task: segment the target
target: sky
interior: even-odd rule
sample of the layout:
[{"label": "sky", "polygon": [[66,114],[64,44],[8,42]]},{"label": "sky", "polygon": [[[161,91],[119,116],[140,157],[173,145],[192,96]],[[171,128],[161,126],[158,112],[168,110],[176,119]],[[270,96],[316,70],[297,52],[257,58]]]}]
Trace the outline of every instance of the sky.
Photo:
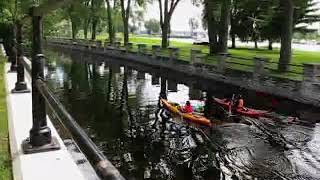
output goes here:
[{"label": "sky", "polygon": [[[188,23],[189,19],[193,17],[198,19],[199,23],[199,30],[203,29],[202,28],[201,23],[202,7],[197,7],[192,4],[190,0],[181,0],[181,1],[176,8],[173,15],[171,22],[171,26],[172,30],[177,31],[188,31],[190,30],[189,25]],[[160,16],[159,15],[159,7],[157,2],[156,2],[151,5],[152,4],[148,4],[147,9],[147,13],[146,11],[145,17],[147,20],[153,18],[159,20]]]},{"label": "sky", "polygon": [[[190,30],[188,22],[190,18],[194,17],[194,18],[198,19],[200,27],[198,30],[203,30],[201,24],[202,7],[197,7],[192,4],[190,0],[181,0],[180,4],[178,4],[171,21],[171,26],[173,31],[188,31]],[[156,2],[147,6],[147,11],[145,15],[146,20],[153,18],[159,20],[159,10],[158,3]],[[320,23],[317,23],[312,25],[309,27],[319,29],[320,27]],[[314,0],[314,1],[319,3],[318,8],[320,9],[320,0]],[[319,12],[320,14],[320,10],[319,9]]]}]

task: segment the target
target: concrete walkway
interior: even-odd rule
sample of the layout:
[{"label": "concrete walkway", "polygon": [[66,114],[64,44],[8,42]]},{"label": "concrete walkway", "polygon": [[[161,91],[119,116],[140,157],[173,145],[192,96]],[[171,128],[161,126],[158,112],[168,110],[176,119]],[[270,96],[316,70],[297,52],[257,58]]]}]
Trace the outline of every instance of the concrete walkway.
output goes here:
[{"label": "concrete walkway", "polygon": [[[25,140],[29,135],[29,131],[32,126],[32,102],[31,93],[21,94],[12,94],[10,90],[14,88],[16,80],[16,73],[7,73],[11,65],[6,64],[5,69],[5,76],[7,96],[8,115],[9,127],[9,133],[10,145],[12,160],[13,174],[14,180],[84,180],[85,178],[72,158],[70,154],[49,119],[48,124],[52,132],[52,135],[57,138],[61,146],[60,150],[48,152],[32,154],[27,155],[23,153],[21,146],[23,140]],[[30,82],[27,77],[26,79],[29,88],[31,87]],[[2,46],[0,45],[1,54],[4,52]]]}]

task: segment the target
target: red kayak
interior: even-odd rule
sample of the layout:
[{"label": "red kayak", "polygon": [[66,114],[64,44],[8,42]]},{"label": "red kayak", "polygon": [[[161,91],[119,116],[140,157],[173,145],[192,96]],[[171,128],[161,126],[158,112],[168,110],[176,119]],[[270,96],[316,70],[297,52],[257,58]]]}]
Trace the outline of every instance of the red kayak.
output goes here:
[{"label": "red kayak", "polygon": [[[244,116],[250,117],[252,118],[256,118],[263,117],[267,115],[268,111],[262,110],[257,110],[249,108],[244,108],[240,109],[237,109],[236,112],[241,115]],[[216,103],[220,105],[227,110],[229,110],[230,100],[226,99],[222,99],[214,98],[215,103]]]}]

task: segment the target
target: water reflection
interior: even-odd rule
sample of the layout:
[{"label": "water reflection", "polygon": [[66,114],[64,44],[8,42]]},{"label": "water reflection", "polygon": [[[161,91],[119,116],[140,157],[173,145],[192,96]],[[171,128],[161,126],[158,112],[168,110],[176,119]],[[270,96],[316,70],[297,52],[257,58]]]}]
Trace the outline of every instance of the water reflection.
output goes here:
[{"label": "water reflection", "polygon": [[[187,86],[179,83],[175,80],[151,72],[134,70],[130,67],[121,65],[108,60],[94,61],[95,57],[87,57],[78,53],[60,53],[48,51],[50,59],[46,67],[46,75],[49,84],[68,110],[94,141],[104,152],[127,179],[253,179],[316,179],[320,177],[320,148],[319,144],[320,128],[316,123],[306,127],[298,123],[294,124],[286,122],[286,117],[279,116],[277,121],[269,119],[247,119],[251,125],[230,123],[209,129],[197,129],[173,120],[167,111],[158,107],[158,96],[166,97],[170,100],[181,103],[189,99],[200,99],[205,93],[194,85]],[[208,96],[217,95],[213,92],[207,92]]]}]

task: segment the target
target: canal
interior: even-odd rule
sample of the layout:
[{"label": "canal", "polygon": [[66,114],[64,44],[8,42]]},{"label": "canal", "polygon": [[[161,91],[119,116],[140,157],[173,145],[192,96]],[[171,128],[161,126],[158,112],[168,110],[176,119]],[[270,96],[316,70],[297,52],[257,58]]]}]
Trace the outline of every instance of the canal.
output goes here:
[{"label": "canal", "polygon": [[[230,95],[230,90],[209,92],[177,82],[176,78],[162,78],[160,74],[155,75],[147,70],[136,70],[132,67],[102,60],[96,61],[96,57],[76,52],[56,50],[46,50],[47,59],[45,73],[50,87],[72,115],[98,146],[127,179],[237,179],[320,179],[320,126],[317,117],[310,115],[293,122],[289,116],[296,111],[291,109],[286,113],[278,111],[273,113],[274,118],[248,119],[248,124],[231,123],[215,126],[211,129],[203,128],[199,129],[190,127],[178,121],[163,121],[162,111],[158,107],[159,92],[167,92],[167,96],[170,101],[182,103],[190,99],[199,99],[209,93],[218,97]],[[270,103],[266,99],[255,103],[259,107],[268,107]],[[299,112],[303,114],[309,113],[308,108],[300,108]],[[249,102],[256,102],[252,98]]]}]

